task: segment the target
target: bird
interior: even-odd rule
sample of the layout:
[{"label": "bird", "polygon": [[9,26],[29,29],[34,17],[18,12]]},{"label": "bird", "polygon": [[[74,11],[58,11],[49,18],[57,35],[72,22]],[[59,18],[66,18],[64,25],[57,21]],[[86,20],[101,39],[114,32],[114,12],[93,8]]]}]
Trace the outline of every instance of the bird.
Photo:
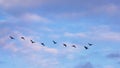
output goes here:
[{"label": "bird", "polygon": [[87,50],[89,48],[85,46],[83,47]]},{"label": "bird", "polygon": [[72,47],[76,48],[75,44],[74,46],[73,44]]},{"label": "bird", "polygon": [[56,44],[57,44],[57,42],[53,40],[53,43]]},{"label": "bird", "polygon": [[88,43],[89,46],[92,46],[94,44]]},{"label": "bird", "polygon": [[9,35],[10,39],[14,39],[14,37],[10,36]]},{"label": "bird", "polygon": [[42,42],[41,45],[45,46],[44,42],[43,44]]},{"label": "bird", "polygon": [[67,47],[67,45],[65,44],[62,45],[65,47]]},{"label": "bird", "polygon": [[32,39],[31,41],[30,39],[31,43],[35,43]]},{"label": "bird", "polygon": [[21,39],[25,40],[24,36],[23,38],[22,36]]}]

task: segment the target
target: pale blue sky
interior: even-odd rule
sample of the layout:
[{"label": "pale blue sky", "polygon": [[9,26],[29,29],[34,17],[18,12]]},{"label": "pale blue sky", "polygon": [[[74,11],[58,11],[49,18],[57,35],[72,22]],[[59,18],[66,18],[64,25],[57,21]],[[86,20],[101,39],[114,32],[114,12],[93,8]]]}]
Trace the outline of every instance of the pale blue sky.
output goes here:
[{"label": "pale blue sky", "polygon": [[[119,68],[120,64],[120,10],[120,1],[118,0],[0,0],[0,54],[0,68]],[[88,46],[87,42],[88,43],[92,43],[95,45],[88,47],[90,49],[86,50],[84,48],[84,46]],[[36,43],[32,44],[30,41],[30,39],[34,40]],[[62,43],[66,43],[69,47],[64,47]],[[39,43],[44,42],[46,46],[44,47]],[[9,36],[14,36],[15,40],[10,39]],[[58,41],[57,42],[57,44],[53,44],[52,40]],[[20,38],[21,36],[25,37],[25,41]],[[70,47],[74,44],[75,44],[77,48]]]}]

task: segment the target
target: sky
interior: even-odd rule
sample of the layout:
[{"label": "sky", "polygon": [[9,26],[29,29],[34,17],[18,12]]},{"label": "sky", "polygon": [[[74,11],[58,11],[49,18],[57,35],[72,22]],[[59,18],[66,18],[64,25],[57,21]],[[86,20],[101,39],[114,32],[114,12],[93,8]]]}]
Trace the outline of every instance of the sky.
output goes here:
[{"label": "sky", "polygon": [[[119,68],[120,64],[120,10],[120,1],[118,0],[0,0],[0,54],[0,68]],[[57,44],[53,44],[52,40],[56,40]],[[94,45],[90,46],[89,47],[88,43],[92,43]],[[15,38],[16,39],[10,39],[9,36],[11,36]],[[67,48],[63,46],[64,43],[67,44]],[[41,43],[45,43],[46,46],[42,46]],[[31,43],[30,40],[36,41],[34,42],[36,43]],[[89,48],[87,50],[83,47],[86,46]],[[72,45],[76,45],[76,48],[73,48]],[[21,37],[25,37],[25,40],[21,39]]]}]

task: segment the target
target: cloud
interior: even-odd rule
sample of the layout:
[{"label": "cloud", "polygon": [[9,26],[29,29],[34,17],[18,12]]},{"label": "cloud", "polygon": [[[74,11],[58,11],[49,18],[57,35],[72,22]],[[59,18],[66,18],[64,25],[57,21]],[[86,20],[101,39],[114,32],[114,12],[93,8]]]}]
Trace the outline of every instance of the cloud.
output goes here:
[{"label": "cloud", "polygon": [[55,18],[56,17],[57,18],[61,18],[74,19],[79,19],[80,17],[84,17],[88,15],[86,11],[84,12],[65,12],[56,14]]},{"label": "cloud", "polygon": [[46,23],[51,22],[49,20],[37,14],[25,13],[27,14],[22,14],[24,15],[20,16],[21,20],[28,22],[42,22]]},{"label": "cloud", "polygon": [[91,39],[101,40],[114,41],[120,41],[120,32],[116,32],[114,31],[108,26],[100,25],[102,26],[92,27],[92,29],[90,31],[86,32],[87,37]]},{"label": "cloud", "polygon": [[58,54],[58,50],[53,48],[45,48],[45,51],[49,53],[56,54]]},{"label": "cloud", "polygon": [[101,25],[97,26],[92,26],[85,32],[80,32],[74,33],[66,32],[65,31],[64,36],[69,37],[79,37],[87,39],[98,40],[111,41],[116,41],[116,42],[120,41],[120,32],[117,32],[113,31],[113,30],[110,26],[106,25]]},{"label": "cloud", "polygon": [[86,64],[81,65],[81,64],[74,68],[94,68],[92,64],[89,62],[84,63]]},{"label": "cloud", "polygon": [[71,37],[81,37],[85,38],[86,36],[86,34],[84,33],[72,33],[66,32],[65,31],[64,36]]},{"label": "cloud", "polygon": [[[57,66],[58,61],[55,59],[58,59],[54,57],[57,56],[58,52],[58,50],[54,48],[43,47],[43,46],[36,42],[37,43],[33,44],[29,41],[30,39],[30,37],[24,36],[25,38],[25,40],[23,40],[19,38],[15,38],[15,40],[14,40],[9,39],[9,36],[8,38],[5,38],[10,40],[4,41],[3,39],[4,42],[1,42],[3,43],[5,44],[2,46],[1,45],[2,50],[6,51],[4,52],[9,52],[10,57],[12,55],[13,57],[13,55],[17,57],[18,56],[22,57],[22,58],[26,60],[24,61],[34,62],[33,66],[34,65],[37,66],[42,65],[40,66],[45,67],[49,68],[47,67],[53,68],[56,64]],[[18,37],[22,36],[24,35],[20,34],[18,35],[16,36]],[[48,57],[49,54],[49,59]],[[0,45],[1,43],[0,41]],[[47,63],[48,62],[50,63]]]},{"label": "cloud", "polygon": [[120,57],[120,53],[110,53],[112,54],[108,54],[107,57],[110,58],[115,58],[119,59]]},{"label": "cloud", "polygon": [[[8,15],[10,14],[5,14],[4,18],[5,16],[5,19],[1,19],[0,22],[0,24],[9,23],[7,24],[11,23],[15,24],[16,23],[22,23],[20,22],[27,23],[51,23],[52,21],[48,19],[47,18],[35,13],[24,12],[20,14],[18,12],[18,15],[14,14],[16,15],[10,15],[12,14]],[[49,30],[50,32],[50,30],[46,28],[46,30]]]},{"label": "cloud", "polygon": [[120,66],[120,61],[118,63]]},{"label": "cloud", "polygon": [[43,0],[45,1],[41,0],[25,0],[27,1],[19,0],[10,0],[12,1],[6,0],[0,0],[0,5],[5,8],[7,9],[11,8],[20,7],[34,7],[43,5],[44,3],[48,3],[52,1],[55,1],[53,0]]},{"label": "cloud", "polygon": [[115,68],[113,66],[109,65],[105,66],[103,67],[105,68]]},{"label": "cloud", "polygon": [[101,32],[100,37],[107,40],[113,40],[120,41],[120,33],[114,32],[107,32],[106,33],[102,33]]},{"label": "cloud", "polygon": [[[15,39],[16,40],[12,40],[8,38],[10,37],[5,37],[9,35],[7,34],[6,33],[4,38],[3,36],[1,39],[1,40],[4,39],[6,40],[0,41],[0,45],[2,41],[2,45],[3,44],[5,45],[0,47],[6,52],[9,52],[9,55],[20,56],[24,61],[24,58],[26,62],[27,61],[32,64],[36,66],[41,66],[43,68],[58,68],[59,62],[63,62],[58,59],[61,59],[74,60],[75,58],[74,54],[78,52],[80,50],[76,48],[77,49],[71,48],[73,47],[63,48],[52,48],[45,46],[47,47],[45,47],[41,45],[40,44],[40,43],[36,41],[36,43],[32,44],[30,41],[30,39],[33,39],[35,41],[34,39],[36,38],[33,36],[26,36],[20,32],[18,31],[13,31]],[[25,38],[25,40],[23,40],[19,37],[24,36]],[[58,45],[62,46],[59,44],[58,44]]]},{"label": "cloud", "polygon": [[[6,12],[7,13],[14,16],[21,16],[22,14],[24,18],[27,19],[26,17],[30,18],[30,19],[26,21],[30,21],[29,22],[32,20],[37,21],[42,21],[46,22],[47,20],[48,23],[48,19],[46,20],[45,16],[46,18],[47,16],[52,19],[54,20],[58,19],[62,19],[61,18],[65,20],[67,17],[67,19],[77,21],[81,19],[79,18],[84,18],[88,17],[93,18],[93,16],[101,17],[98,15],[103,15],[103,14],[107,16],[109,15],[109,18],[116,16],[119,16],[119,5],[115,3],[112,3],[105,1],[92,0],[92,2],[88,0],[70,0],[68,4],[68,0],[62,0],[58,1],[54,0],[26,0],[27,1],[19,0],[10,0],[12,1],[6,0],[1,0],[0,3],[0,4],[2,11]],[[40,15],[36,15],[36,14],[31,16],[31,14],[26,14],[25,13],[37,13]],[[25,14],[24,16],[23,14],[24,14]],[[81,11],[82,10],[84,11]],[[38,12],[39,11],[41,12]]]},{"label": "cloud", "polygon": [[51,34],[53,35],[48,36],[53,39],[57,39],[60,38],[60,35],[56,34]]},{"label": "cloud", "polygon": [[[69,11],[63,12],[56,14],[57,19],[58,18],[62,18],[63,20],[63,18],[73,20],[79,20],[81,18],[87,18],[85,17],[89,18],[87,17],[91,18],[89,17],[93,16],[97,17],[95,16],[100,17],[101,15],[105,15],[106,17],[109,16],[108,18],[112,18],[112,19],[116,16],[120,16],[120,12],[119,14],[120,10],[119,6],[120,8],[120,6],[116,4],[112,3],[109,3],[109,2],[106,4],[101,4],[99,1],[99,4],[89,5],[91,6],[86,5],[86,6],[84,4],[82,8],[86,8],[87,7],[88,8],[83,10],[85,11],[81,11],[79,10],[75,11],[76,9],[75,9],[72,11],[73,10]],[[86,4],[88,1],[85,3]],[[76,8],[76,6],[74,7]],[[81,8],[81,5],[80,6]]]},{"label": "cloud", "polygon": [[96,13],[106,13],[111,15],[116,14],[114,15],[119,14],[120,9],[119,11],[119,5],[113,4],[105,4],[107,5],[103,5],[98,7],[94,7],[92,11]]},{"label": "cloud", "polygon": [[17,17],[14,16],[4,11],[3,13],[2,11],[1,19],[0,20],[0,24],[4,24],[9,23],[7,24],[11,23],[15,23],[19,21],[18,20]]},{"label": "cloud", "polygon": [[15,53],[16,51],[17,53],[18,49],[14,43],[10,43],[4,46],[4,48],[5,50],[9,50]]},{"label": "cloud", "polygon": [[0,65],[3,64],[5,64],[7,62],[0,60]]}]

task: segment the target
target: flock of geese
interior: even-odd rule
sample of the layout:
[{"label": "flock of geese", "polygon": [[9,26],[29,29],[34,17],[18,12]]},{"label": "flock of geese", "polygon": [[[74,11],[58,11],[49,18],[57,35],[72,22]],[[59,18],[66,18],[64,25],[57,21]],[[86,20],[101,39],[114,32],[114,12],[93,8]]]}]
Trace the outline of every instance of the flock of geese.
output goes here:
[{"label": "flock of geese", "polygon": [[[37,43],[35,41],[31,40],[29,41],[32,43]],[[9,36],[11,40],[12,39],[16,39],[12,36]],[[53,44],[57,44],[57,42],[53,40],[53,42],[52,40]],[[67,47],[67,44],[63,43],[63,46],[66,47]],[[73,48],[77,48],[76,45],[72,45]],[[84,47],[87,51],[88,47],[88,46],[84,46]],[[89,46],[92,46],[94,44],[88,43]],[[23,37],[20,38],[23,40],[25,40],[25,38]],[[44,42],[43,44],[42,42],[41,45],[45,46]]]}]

